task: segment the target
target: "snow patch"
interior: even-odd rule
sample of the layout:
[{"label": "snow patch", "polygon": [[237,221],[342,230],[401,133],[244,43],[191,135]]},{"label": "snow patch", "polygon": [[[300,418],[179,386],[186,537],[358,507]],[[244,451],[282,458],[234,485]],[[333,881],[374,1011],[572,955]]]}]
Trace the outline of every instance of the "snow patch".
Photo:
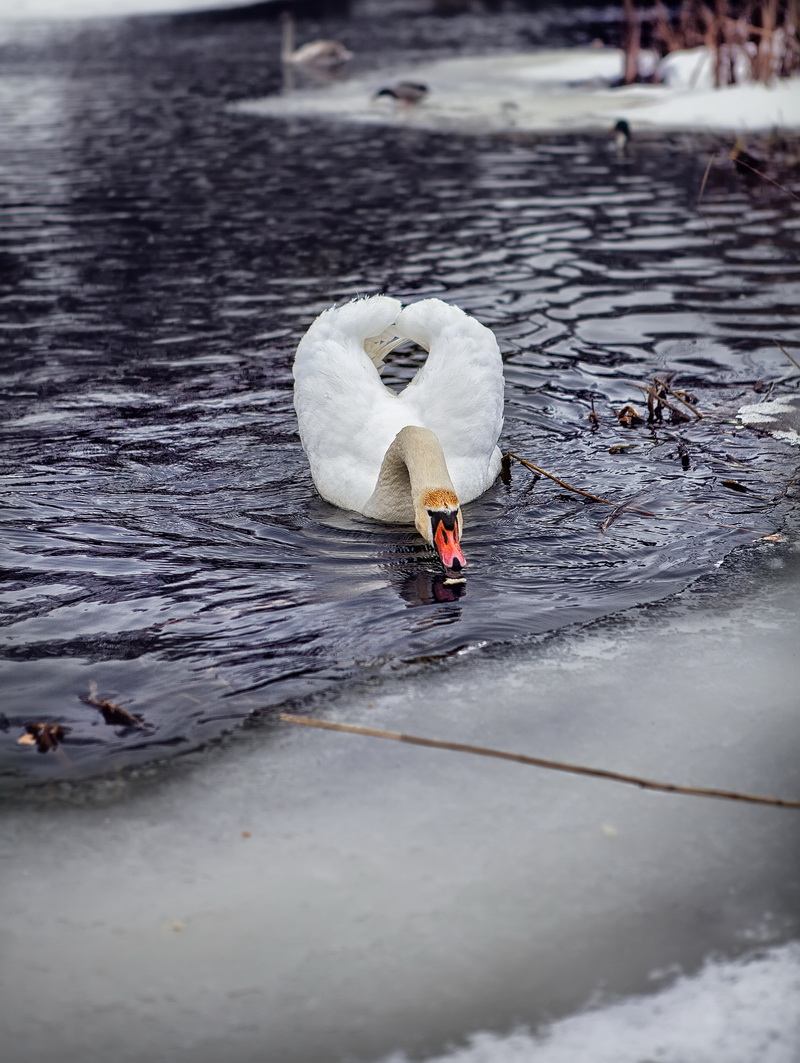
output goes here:
[{"label": "snow patch", "polygon": [[[283,95],[241,101],[233,107],[245,113],[287,117],[301,115],[326,116],[348,121],[465,132],[500,131],[559,131],[595,129],[609,131],[617,119],[626,118],[635,129],[642,125],[674,129],[721,129],[740,133],[775,128],[800,128],[800,78],[785,79],[770,86],[747,83],[710,89],[710,52],[703,48],[676,54],[660,65],[669,82],[618,86],[623,70],[623,52],[603,47],[534,51],[527,53],[445,59],[396,70],[387,75],[355,78],[322,87],[289,90]],[[427,84],[431,94],[416,107],[377,106],[374,93],[388,81],[411,80]],[[652,56],[642,65],[645,74],[654,61]]]},{"label": "snow patch", "polygon": [[[561,1019],[539,1034],[522,1029],[505,1036],[484,1032],[471,1035],[468,1046],[429,1058],[425,1063],[575,1063],[576,1059],[599,1063],[640,1063],[647,1059],[663,1063],[755,1063],[797,1063],[800,1036],[800,943],[794,942],[740,962],[708,963],[697,976],[681,978],[668,988],[651,996],[628,998],[605,1008]],[[407,1055],[394,1053],[382,1063],[410,1063]]]},{"label": "snow patch", "polygon": [[738,416],[745,425],[765,427],[774,438],[782,440],[796,446],[800,444],[800,398],[793,396],[784,396],[742,406],[738,411]]},{"label": "snow patch", "polygon": [[80,19],[124,17],[134,15],[161,14],[247,6],[247,0],[17,0],[14,4],[4,5],[0,13],[0,21],[20,21],[40,19],[76,20]]}]

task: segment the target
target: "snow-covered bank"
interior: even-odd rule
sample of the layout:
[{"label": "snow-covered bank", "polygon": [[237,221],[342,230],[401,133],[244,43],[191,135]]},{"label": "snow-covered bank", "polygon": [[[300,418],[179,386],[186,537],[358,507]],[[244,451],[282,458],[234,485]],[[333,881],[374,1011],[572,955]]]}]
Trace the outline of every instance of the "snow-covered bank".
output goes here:
[{"label": "snow-covered bank", "polygon": [[13,3],[5,0],[0,6],[0,21],[20,21],[44,19],[73,20],[95,18],[115,18],[136,15],[168,14],[240,7],[248,7],[248,0],[17,0]]},{"label": "snow-covered bank", "polygon": [[[434,130],[563,132],[569,130],[607,129],[619,118],[627,118],[633,125],[669,129],[751,131],[773,129],[800,129],[800,79],[794,78],[771,86],[744,84],[714,90],[706,87],[704,48],[682,55],[668,66],[669,84],[648,84],[610,89],[609,84],[622,73],[622,52],[608,48],[589,48],[449,59],[394,70],[389,74],[355,78],[320,88],[289,91],[282,95],[242,101],[235,106],[245,113],[275,116],[306,115],[369,123],[392,123]],[[426,83],[431,93],[423,103],[414,107],[397,106],[393,101],[373,99],[380,86],[402,80]]]},{"label": "snow-covered bank", "polygon": [[[504,1037],[485,1032],[471,1036],[467,1046],[426,1061],[430,1063],[638,1063],[650,1059],[670,1063],[797,1063],[800,1040],[800,943],[795,942],[733,963],[708,963],[697,976],[680,978],[675,984],[650,996],[635,997],[556,1022],[539,1036],[523,1029]],[[406,1054],[394,1054],[383,1063],[409,1063]]]}]

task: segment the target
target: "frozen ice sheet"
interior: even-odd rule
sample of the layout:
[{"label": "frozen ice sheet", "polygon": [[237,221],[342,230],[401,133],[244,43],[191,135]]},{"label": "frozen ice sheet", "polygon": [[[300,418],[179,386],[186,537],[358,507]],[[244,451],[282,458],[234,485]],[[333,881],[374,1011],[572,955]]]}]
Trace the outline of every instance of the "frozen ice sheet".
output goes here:
[{"label": "frozen ice sheet", "polygon": [[[2,809],[2,986],[0,1016],[8,1063],[181,1061],[306,1063],[379,1059],[397,1050],[432,1057],[480,1029],[506,1036],[626,995],[656,993],[682,972],[692,975],[710,954],[726,961],[797,937],[800,894],[797,812],[660,794],[468,756],[264,721],[215,749],[139,778],[15,798]],[[800,793],[797,714],[800,685],[800,559],[787,543],[769,543],[672,600],[512,651],[464,658],[454,666],[425,668],[409,680],[350,690],[314,710],[331,718],[522,751],[666,779],[797,797]],[[608,1045],[630,1043],[630,1011],[608,1011]],[[775,992],[785,993],[797,978],[794,951],[774,965]],[[716,1037],[712,1023],[686,1031],[709,1059]],[[770,1033],[774,1012],[753,1013],[751,1036]],[[676,1021],[690,1023],[687,991],[676,988]],[[725,966],[701,985],[726,981]]]}]

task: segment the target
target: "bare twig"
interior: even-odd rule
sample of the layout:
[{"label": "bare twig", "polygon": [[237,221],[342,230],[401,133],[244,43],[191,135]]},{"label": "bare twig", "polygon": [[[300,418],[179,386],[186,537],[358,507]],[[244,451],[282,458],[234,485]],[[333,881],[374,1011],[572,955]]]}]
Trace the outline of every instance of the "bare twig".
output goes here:
[{"label": "bare twig", "polygon": [[[703,415],[698,411],[696,407],[689,402],[676,391],[665,381],[655,376],[654,381],[671,395],[678,401],[688,408],[698,420],[703,419]],[[662,402],[664,401],[662,397]]]},{"label": "bare twig", "polygon": [[712,153],[710,157],[702,180],[697,199],[697,203],[699,204],[702,198],[709,175],[717,153]]},{"label": "bare twig", "polygon": [[[654,385],[646,386],[633,381],[632,380],[631,384],[646,393],[648,400],[648,410],[651,411],[651,417],[650,424],[657,418],[657,404],[659,403],[667,408],[683,420],[687,420],[686,416],[665,398],[664,394],[660,390],[657,394]],[[654,377],[656,383],[663,389],[663,383]]]},{"label": "bare twig", "polygon": [[[574,487],[557,477],[551,474],[520,457],[514,453],[509,451],[508,456],[516,460],[526,467],[535,472],[552,480],[566,489],[583,496],[592,501],[616,507],[617,504],[605,499]],[[648,515],[655,515],[645,511],[641,511]]]},{"label": "bare twig", "polygon": [[745,162],[741,157],[736,157],[736,164],[745,168],[764,180],[770,183],[778,189],[797,201],[800,202],[800,197],[784,186],[764,173]]},{"label": "bare twig", "polygon": [[800,370],[800,363],[781,343],[776,340],[773,341],[776,345],[787,358]]},{"label": "bare twig", "polygon": [[616,519],[631,509],[631,503],[639,498],[632,499],[630,503],[624,503],[617,505],[603,522],[600,527],[601,534],[604,534]]},{"label": "bare twig", "polygon": [[[610,506],[616,510],[620,509],[619,504],[582,490],[573,486],[508,450],[507,456],[516,460],[529,469],[552,480],[568,490],[587,498],[591,501]],[[663,520],[667,520],[696,523],[708,526],[740,531],[754,531],[755,529],[735,525],[731,525],[689,517],[660,514],[636,507],[628,506],[625,510],[636,514]]]},{"label": "bare twig", "polygon": [[430,748],[494,758],[541,768],[632,785],[643,789],[683,795],[713,798],[778,807],[800,809],[800,801],[705,787],[694,787],[664,782],[618,772],[569,763],[491,748],[428,738],[420,736],[334,721],[321,720],[287,713],[280,713],[277,718],[285,723],[400,742]]}]

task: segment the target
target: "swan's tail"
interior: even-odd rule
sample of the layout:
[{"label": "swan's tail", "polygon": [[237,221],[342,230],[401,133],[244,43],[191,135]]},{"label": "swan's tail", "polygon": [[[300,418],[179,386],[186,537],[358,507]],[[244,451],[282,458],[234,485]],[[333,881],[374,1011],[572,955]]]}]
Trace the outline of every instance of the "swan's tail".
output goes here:
[{"label": "swan's tail", "polygon": [[400,301],[382,294],[353,300],[341,306],[330,308],[319,315],[311,325],[301,343],[301,347],[309,343],[317,345],[331,339],[352,339],[363,345],[368,355],[378,369],[382,366],[384,357],[396,346],[403,341],[394,326],[394,322],[401,309]]}]

